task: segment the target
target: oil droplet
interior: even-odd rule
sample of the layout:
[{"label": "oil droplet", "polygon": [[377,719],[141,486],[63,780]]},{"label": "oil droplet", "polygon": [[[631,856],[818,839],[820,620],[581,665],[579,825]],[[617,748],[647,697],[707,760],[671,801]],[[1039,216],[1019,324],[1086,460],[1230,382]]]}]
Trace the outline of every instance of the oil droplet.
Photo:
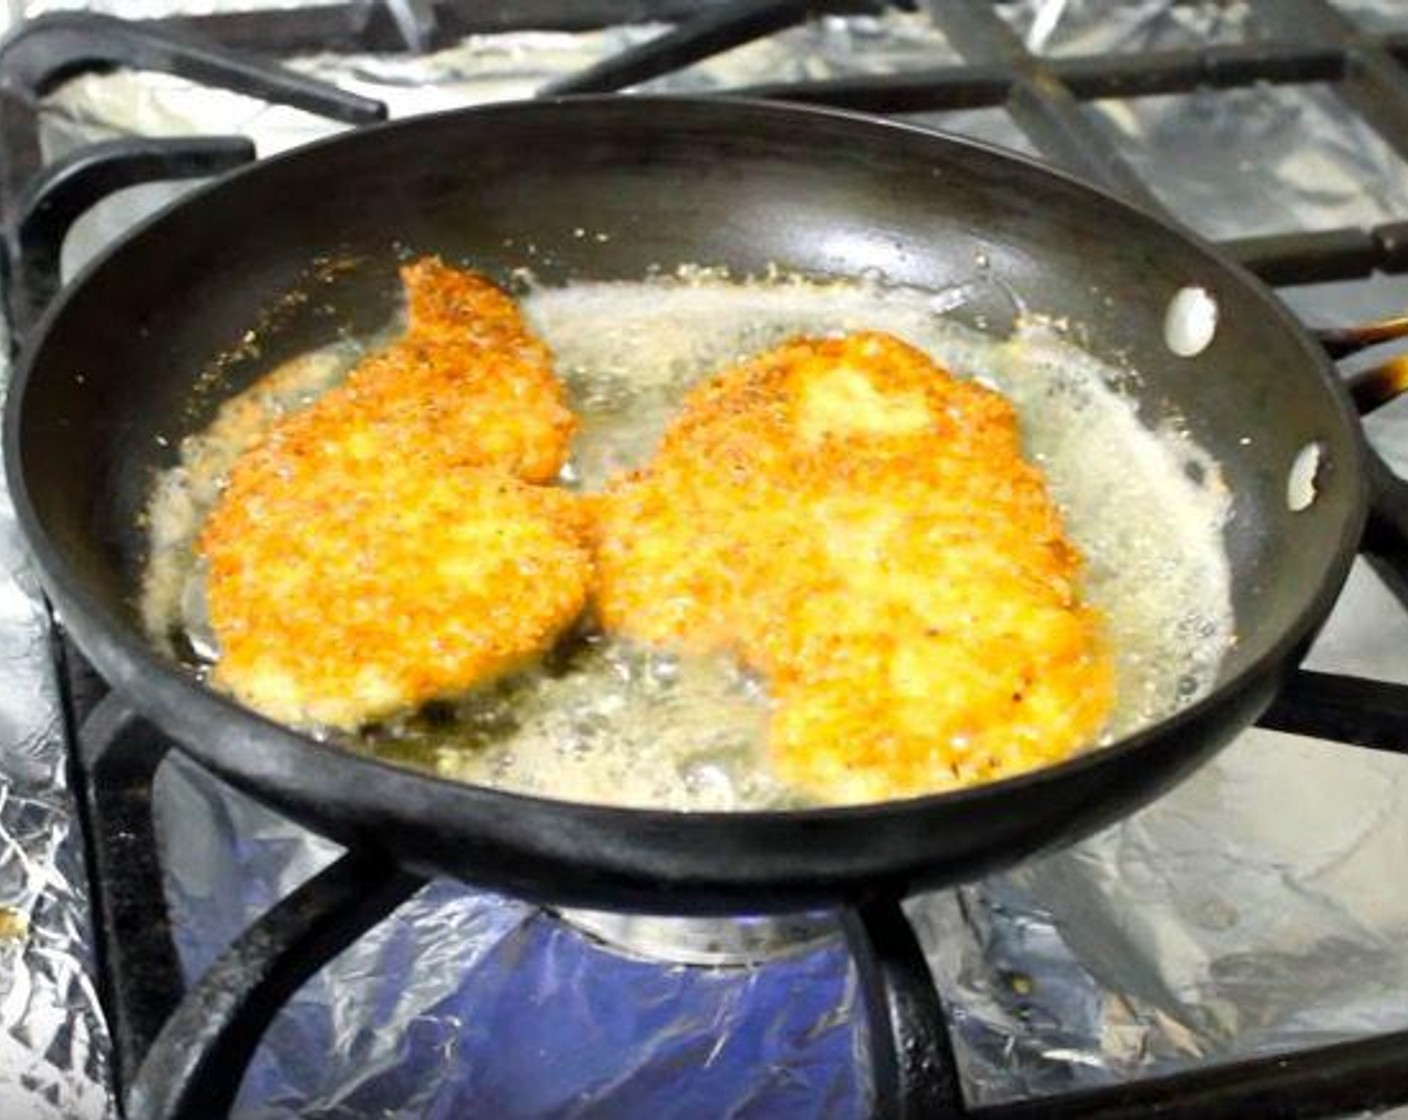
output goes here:
[{"label": "oil droplet", "polygon": [[966,283],[959,283],[942,288],[929,297],[929,307],[936,314],[941,315],[960,307],[969,302],[972,297],[973,285]]}]

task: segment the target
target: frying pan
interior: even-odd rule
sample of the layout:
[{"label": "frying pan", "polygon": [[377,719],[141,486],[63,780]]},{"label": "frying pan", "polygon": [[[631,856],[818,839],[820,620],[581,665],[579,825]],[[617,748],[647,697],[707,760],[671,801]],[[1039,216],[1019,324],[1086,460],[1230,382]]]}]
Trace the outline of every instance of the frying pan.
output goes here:
[{"label": "frying pan", "polygon": [[[841,112],[740,101],[608,97],[505,104],[363,129],[256,165],[193,194],[150,221],[87,270],[49,311],[21,359],[6,406],[4,455],[20,522],[65,628],[111,684],[210,770],[300,822],[344,842],[380,846],[418,871],[449,874],[554,903],[665,913],[757,912],[850,902],[964,880],[1085,835],[1147,803],[1193,769],[1262,712],[1323,621],[1346,575],[1366,516],[1362,433],[1325,354],[1255,280],[1186,231],[1030,161],[932,132]],[[817,276],[853,276],[879,268],[891,282],[938,290],[971,279],[979,256],[993,280],[963,312],[999,331],[1013,315],[1008,290],[1030,309],[1080,324],[1087,349],[1140,371],[1129,390],[1148,425],[1175,417],[1220,463],[1234,498],[1226,535],[1238,636],[1209,695],[1144,732],[1062,764],[977,788],[861,807],[733,813],[643,811],[564,802],[457,784],[369,759],[273,724],[201,685],[144,640],[134,603],[146,551],[141,515],[154,472],[173,463],[178,436],[205,426],[219,403],[283,359],[390,321],[398,301],[395,264],[407,253],[437,253],[502,278],[527,264],[544,283],[635,278],[688,261],[759,274],[773,264]],[[1196,358],[1177,357],[1165,343],[1163,321],[1171,297],[1190,285],[1210,292],[1221,314],[1213,342]],[[1319,449],[1310,508],[1288,508],[1288,473],[1309,444]]]}]

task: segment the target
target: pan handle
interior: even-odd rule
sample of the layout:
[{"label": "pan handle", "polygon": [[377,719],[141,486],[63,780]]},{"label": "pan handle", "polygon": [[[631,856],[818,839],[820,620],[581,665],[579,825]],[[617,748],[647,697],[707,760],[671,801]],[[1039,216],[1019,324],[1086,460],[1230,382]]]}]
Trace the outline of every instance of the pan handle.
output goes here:
[{"label": "pan handle", "polygon": [[[1346,378],[1345,383],[1359,413],[1365,416],[1408,392],[1408,353],[1395,355],[1376,365]],[[1377,344],[1408,338],[1408,314],[1348,327],[1316,328],[1311,332],[1332,358],[1338,359],[1350,356]]]},{"label": "pan handle", "polygon": [[1408,354],[1400,354],[1366,370],[1345,378],[1346,386],[1360,415],[1366,415],[1389,403],[1408,391]]},{"label": "pan handle", "polygon": [[1348,327],[1314,328],[1311,333],[1334,359],[1347,357],[1371,346],[1408,337],[1408,314]]}]

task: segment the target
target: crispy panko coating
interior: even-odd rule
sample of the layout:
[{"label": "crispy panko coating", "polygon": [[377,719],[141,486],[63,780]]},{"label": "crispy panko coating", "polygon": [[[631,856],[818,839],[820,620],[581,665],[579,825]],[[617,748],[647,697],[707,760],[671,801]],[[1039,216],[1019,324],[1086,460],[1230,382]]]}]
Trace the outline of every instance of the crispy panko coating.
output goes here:
[{"label": "crispy panko coating", "polygon": [[325,428],[342,436],[345,428],[353,428],[370,445],[389,440],[416,446],[451,465],[496,467],[533,482],[551,481],[563,467],[576,424],[546,345],[531,332],[513,300],[480,274],[447,267],[435,258],[423,258],[401,270],[408,303],[408,329],[395,343],[361,361],[342,384],[320,399],[316,406]]},{"label": "crispy panko coating", "polygon": [[403,270],[410,311],[406,335],[356,367],[343,383],[306,408],[282,419],[236,462],[197,545],[208,567],[206,594],[210,622],[221,648],[213,680],[247,705],[283,723],[350,728],[458,692],[520,667],[546,648],[583,609],[592,576],[586,526],[577,500],[562,491],[528,484],[558,473],[573,426],[544,345],[529,333],[511,300],[483,278],[426,259]]},{"label": "crispy panko coating", "polygon": [[886,334],[867,332],[832,340],[799,339],[725,371],[694,389],[649,466],[613,483],[597,502],[597,612],[605,627],[641,641],[693,653],[728,651],[767,676],[775,707],[768,740],[780,776],[825,801],[854,802],[925,793],[1000,777],[1067,756],[1096,737],[1113,702],[1113,669],[1097,616],[1078,599],[1079,555],[1068,542],[1038,470],[1022,461],[1015,413],[1004,397],[973,382],[954,379],[921,352]]}]

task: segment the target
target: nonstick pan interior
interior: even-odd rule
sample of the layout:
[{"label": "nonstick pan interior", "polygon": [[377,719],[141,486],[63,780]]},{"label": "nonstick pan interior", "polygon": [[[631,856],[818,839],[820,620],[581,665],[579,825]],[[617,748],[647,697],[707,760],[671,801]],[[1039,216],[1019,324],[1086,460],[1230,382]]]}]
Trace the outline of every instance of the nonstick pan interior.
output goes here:
[{"label": "nonstick pan interior", "polygon": [[[774,884],[773,905],[855,888],[869,876],[931,882],[981,870],[1113,819],[1172,781],[1253,715],[1327,609],[1346,571],[1363,513],[1359,434],[1321,356],[1261,287],[1181,232],[1031,163],[922,131],[840,114],[750,103],[626,98],[523,104],[448,114],[367,130],[258,165],[180,203],[94,266],[51,312],[25,361],[7,409],[7,463],[22,518],[51,591],[74,633],[104,671],[168,727],[199,734],[188,748],[235,780],[329,832],[381,831],[390,844],[435,867],[474,873],[509,851],[519,862],[489,876],[531,893],[553,893],[571,860],[591,862],[601,881],[564,890],[579,901],[613,902],[661,880],[703,900]],[[1150,425],[1175,419],[1220,462],[1234,495],[1226,537],[1233,570],[1238,639],[1222,669],[1223,689],[1156,735],[993,789],[858,810],[743,815],[757,820],[722,825],[753,864],[731,871],[727,843],[680,861],[626,850],[649,840],[674,853],[711,818],[563,806],[399,774],[371,792],[354,788],[373,764],[276,729],[184,679],[145,647],[134,606],[145,549],[142,511],[154,471],[172,464],[178,438],[205,425],[220,402],[281,360],[352,333],[381,329],[396,311],[398,260],[432,251],[505,279],[527,266],[539,282],[638,278],[688,262],[757,275],[774,266],[825,277],[880,273],[890,282],[937,289],[987,276],[962,313],[1001,331],[1018,303],[1077,325],[1088,350],[1139,371],[1128,387]],[[1168,301],[1190,285],[1211,292],[1220,312],[1214,341],[1196,358],[1177,357],[1164,342]],[[1287,475],[1309,444],[1318,446],[1314,503],[1298,513],[1287,506]],[[525,844],[531,823],[557,820],[562,835]],[[961,824],[980,833],[945,847],[942,838]]]}]

